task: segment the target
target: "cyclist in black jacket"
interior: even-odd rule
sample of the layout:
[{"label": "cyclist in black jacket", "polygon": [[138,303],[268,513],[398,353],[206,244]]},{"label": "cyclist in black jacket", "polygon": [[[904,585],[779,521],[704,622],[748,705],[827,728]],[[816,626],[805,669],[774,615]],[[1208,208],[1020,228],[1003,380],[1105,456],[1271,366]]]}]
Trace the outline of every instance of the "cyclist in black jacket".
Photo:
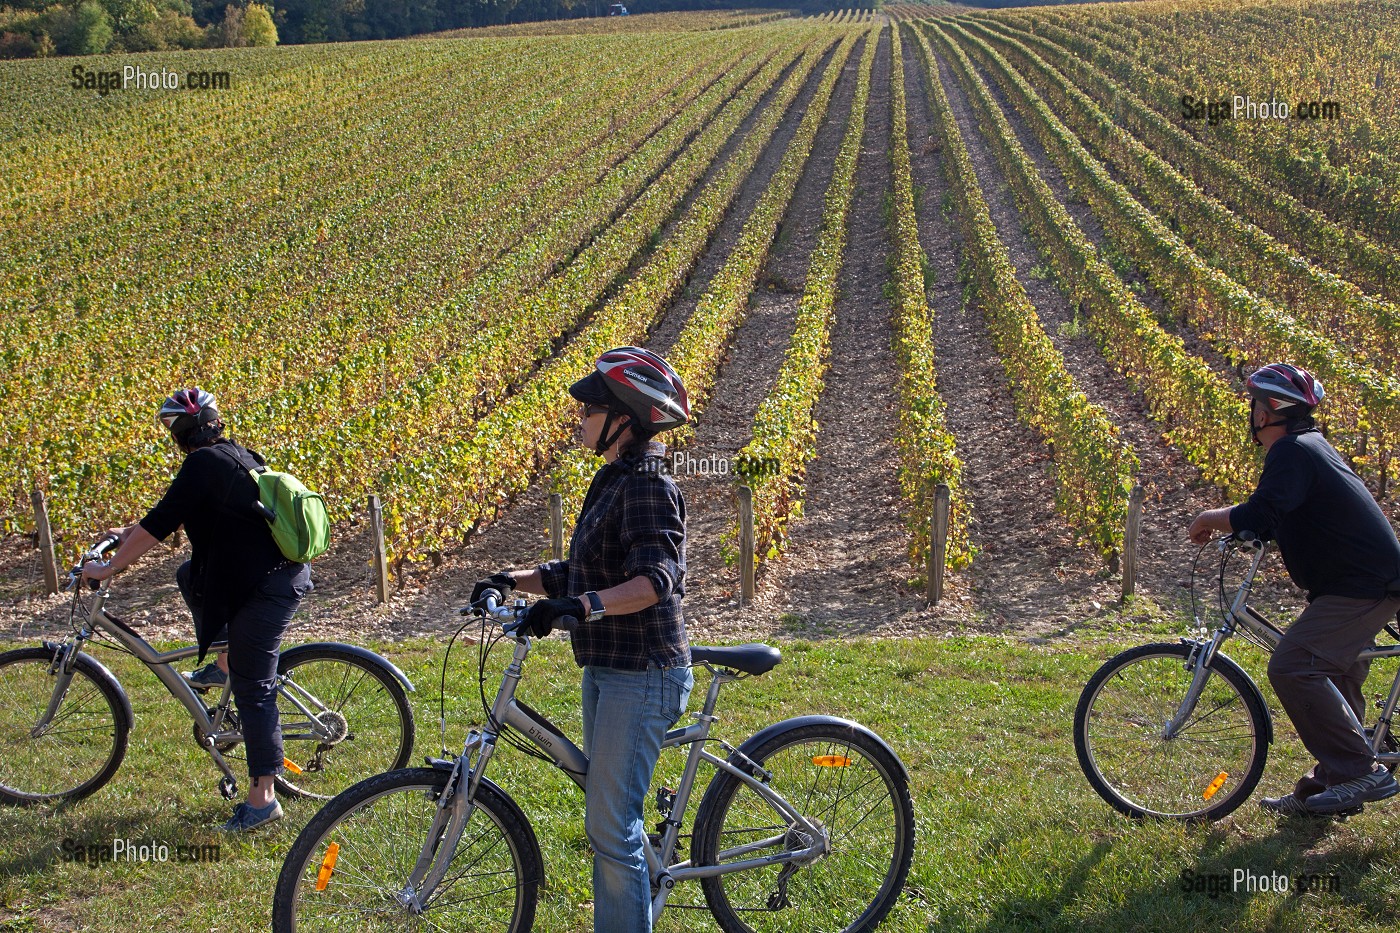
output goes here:
[{"label": "cyclist in black jacket", "polygon": [[1400,789],[1391,773],[1377,761],[1365,736],[1346,714],[1343,699],[1361,723],[1365,714],[1362,688],[1370,663],[1356,660],[1400,608],[1400,541],[1366,486],[1314,426],[1312,413],[1324,395],[1322,385],[1305,370],[1286,364],[1272,364],[1253,373],[1248,381],[1252,436],[1267,449],[1263,473],[1255,491],[1244,504],[1202,512],[1189,527],[1192,541],[1204,544],[1217,532],[1244,530],[1275,537],[1292,580],[1307,592],[1308,605],[1285,634],[1267,666],[1270,681],[1304,744],[1318,761],[1288,795],[1260,800],[1264,809],[1284,815],[1353,812],[1366,803],[1394,796]]},{"label": "cyclist in black jacket", "polygon": [[183,525],[190,540],[192,557],[177,570],[176,579],[194,618],[201,661],[211,643],[226,636],[229,649],[217,661],[187,677],[199,689],[221,684],[229,676],[247,752],[250,784],[247,802],[238,804],[224,829],[232,832],[252,829],[280,818],[283,812],[274,797],[274,778],[284,767],[275,685],[280,642],[305,593],[311,588],[309,565],[285,559],[273,540],[267,522],[254,509],[260,495],[247,469],[263,462],[256,454],[223,437],[224,425],[212,394],[196,388],[174,392],[160,407],[157,418],[186,457],[166,493],[139,523],[112,531],[122,542],[108,564],[87,563],[83,575],[101,581],[131,564],[157,543]]}]

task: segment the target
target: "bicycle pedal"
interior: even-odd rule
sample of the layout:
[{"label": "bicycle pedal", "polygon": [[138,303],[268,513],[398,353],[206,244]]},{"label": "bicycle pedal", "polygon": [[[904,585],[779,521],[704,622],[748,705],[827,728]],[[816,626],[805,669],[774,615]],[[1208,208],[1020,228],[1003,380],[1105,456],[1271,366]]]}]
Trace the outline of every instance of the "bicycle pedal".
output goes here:
[{"label": "bicycle pedal", "polygon": [[1357,806],[1338,811],[1330,815],[1340,822],[1345,822],[1350,817],[1362,813],[1364,809],[1364,805],[1357,805]]}]

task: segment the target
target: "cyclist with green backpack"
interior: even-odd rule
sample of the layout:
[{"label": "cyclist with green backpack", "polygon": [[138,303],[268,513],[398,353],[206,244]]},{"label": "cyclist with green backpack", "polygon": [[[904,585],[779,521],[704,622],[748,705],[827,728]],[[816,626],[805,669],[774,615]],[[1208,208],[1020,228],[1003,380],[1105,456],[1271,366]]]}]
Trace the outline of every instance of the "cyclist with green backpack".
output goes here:
[{"label": "cyclist with green backpack", "polygon": [[[195,621],[201,661],[212,642],[226,637],[229,649],[217,661],[188,676],[194,686],[205,689],[232,680],[232,693],[242,726],[250,778],[248,801],[238,804],[224,830],[245,831],[279,819],[283,812],[274,797],[274,776],[283,770],[283,755],[275,689],[280,642],[305,593],[311,589],[308,559],[325,548],[324,508],[310,524],[320,541],[298,553],[269,519],[268,488],[291,477],[267,473],[262,457],[223,436],[224,425],[212,393],[197,388],[175,391],[160,407],[157,418],[185,457],[164,497],[136,524],[112,531],[121,544],[107,564],[87,563],[83,576],[100,581],[129,566],[182,525],[191,541],[191,558],[177,570],[177,582]],[[291,509],[277,505],[279,524],[295,523]]]}]

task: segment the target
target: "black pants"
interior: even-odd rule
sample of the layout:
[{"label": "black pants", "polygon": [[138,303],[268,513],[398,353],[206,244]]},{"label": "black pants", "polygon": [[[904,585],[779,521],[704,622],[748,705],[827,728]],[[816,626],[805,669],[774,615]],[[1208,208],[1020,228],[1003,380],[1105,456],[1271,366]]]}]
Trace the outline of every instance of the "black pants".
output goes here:
[{"label": "black pants", "polygon": [[1367,716],[1362,688],[1369,669],[1369,661],[1357,661],[1359,652],[1373,645],[1375,636],[1396,614],[1400,599],[1365,600],[1323,595],[1313,600],[1289,629],[1268,662],[1268,677],[1305,747],[1318,760],[1314,768],[1297,782],[1293,794],[1304,799],[1331,786],[1363,776],[1375,768],[1375,757],[1364,735],[1357,732],[1329,686],[1329,680],[1362,724]]},{"label": "black pants", "polygon": [[[276,702],[276,675],[281,641],[305,593],[311,589],[309,564],[289,562],[270,572],[227,625],[228,661],[231,690],[240,719],[250,778],[282,773],[284,760],[279,717]],[[191,565],[188,560],[176,571],[177,582],[194,619],[197,632],[202,630],[203,605],[192,596]],[[226,634],[222,631],[211,633],[211,640],[218,640]]]}]

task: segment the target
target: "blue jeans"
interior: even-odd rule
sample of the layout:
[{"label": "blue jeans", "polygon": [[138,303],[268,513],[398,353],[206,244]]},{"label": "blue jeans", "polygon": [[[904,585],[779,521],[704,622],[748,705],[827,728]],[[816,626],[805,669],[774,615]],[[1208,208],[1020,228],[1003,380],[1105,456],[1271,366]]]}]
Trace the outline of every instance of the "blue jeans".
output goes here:
[{"label": "blue jeans", "polygon": [[647,842],[644,808],[664,733],[683,713],[694,682],[690,667],[661,668],[653,666],[641,672],[590,666],[584,668],[582,687],[583,750],[590,756],[586,795],[586,835],[593,849],[594,929],[598,933],[646,933],[652,929],[650,876],[644,849]]}]

